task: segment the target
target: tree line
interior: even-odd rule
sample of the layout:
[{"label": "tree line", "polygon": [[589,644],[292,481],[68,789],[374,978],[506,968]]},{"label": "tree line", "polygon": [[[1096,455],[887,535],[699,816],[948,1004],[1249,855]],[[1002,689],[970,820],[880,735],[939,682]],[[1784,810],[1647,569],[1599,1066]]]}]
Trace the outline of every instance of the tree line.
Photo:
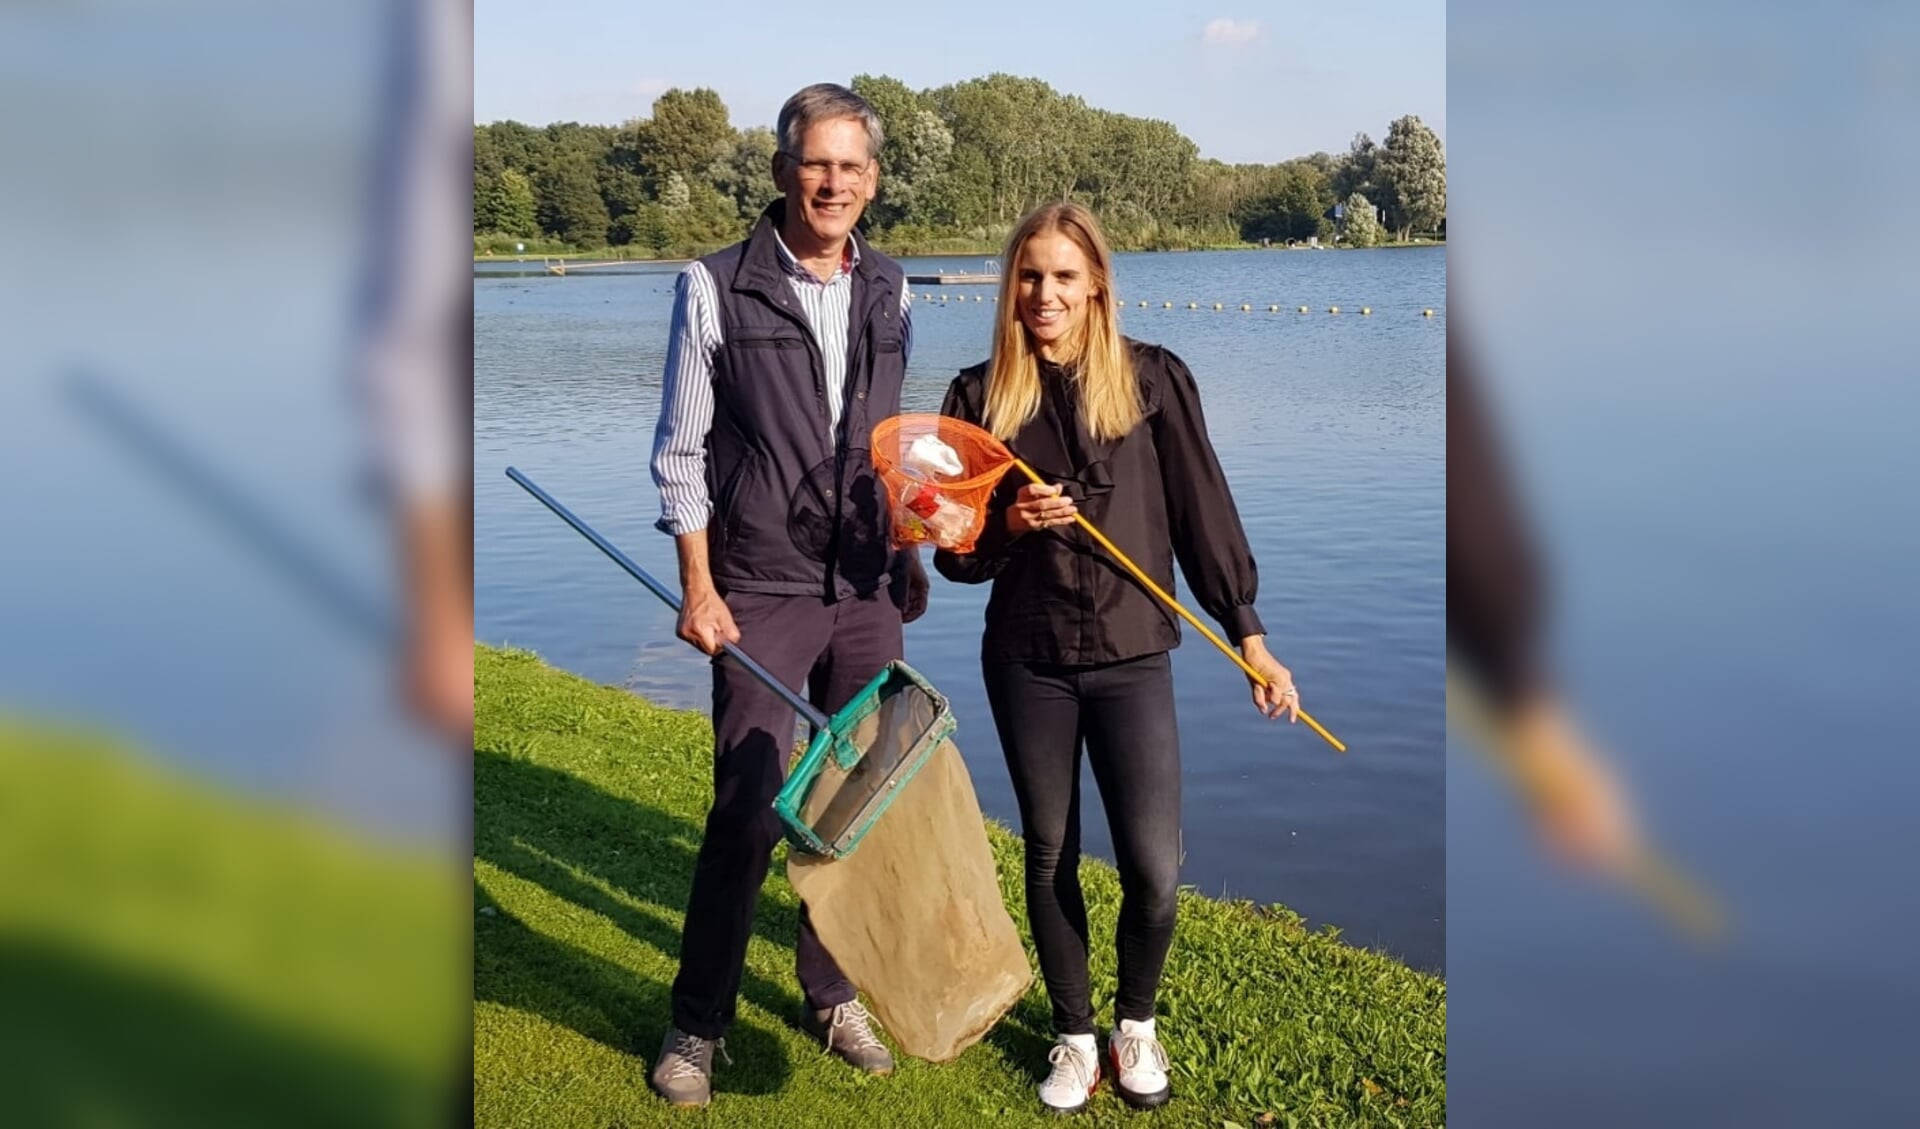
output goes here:
[{"label": "tree line", "polygon": [[[1316,239],[1363,246],[1445,233],[1445,158],[1439,138],[1415,115],[1393,120],[1381,145],[1359,133],[1344,154],[1320,152],[1274,164],[1231,164],[1200,157],[1197,146],[1168,122],[1103,111],[1036,79],[997,74],[919,92],[890,77],[861,75],[850,84],[879,112],[885,131],[879,194],[861,221],[870,239],[894,252],[973,252],[997,247],[1022,213],[1043,202],[1071,197],[1093,208],[1118,249],[1174,249]],[[651,116],[616,126],[558,123],[539,128],[508,120],[474,127],[475,252],[602,250],[660,258],[703,253],[739,239],[776,193],[769,168],[777,140],[768,128],[735,129],[716,91],[670,89],[653,102]]]}]

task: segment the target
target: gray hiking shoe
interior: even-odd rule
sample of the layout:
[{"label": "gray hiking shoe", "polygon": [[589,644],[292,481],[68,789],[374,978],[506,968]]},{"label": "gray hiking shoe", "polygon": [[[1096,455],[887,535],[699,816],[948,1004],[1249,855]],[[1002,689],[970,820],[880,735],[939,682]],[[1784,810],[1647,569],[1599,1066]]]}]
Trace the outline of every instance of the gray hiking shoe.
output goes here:
[{"label": "gray hiking shoe", "polygon": [[827,1050],[867,1073],[878,1075],[890,1075],[895,1065],[890,1051],[877,1037],[873,1017],[857,999],[825,1010],[806,1010],[802,1016],[802,1027],[809,1034],[821,1040]]},{"label": "gray hiking shoe", "polygon": [[670,1027],[650,1077],[651,1088],[676,1107],[704,1107],[711,1099],[712,1058],[716,1048],[724,1061],[732,1065],[725,1051],[724,1040],[709,1040]]}]

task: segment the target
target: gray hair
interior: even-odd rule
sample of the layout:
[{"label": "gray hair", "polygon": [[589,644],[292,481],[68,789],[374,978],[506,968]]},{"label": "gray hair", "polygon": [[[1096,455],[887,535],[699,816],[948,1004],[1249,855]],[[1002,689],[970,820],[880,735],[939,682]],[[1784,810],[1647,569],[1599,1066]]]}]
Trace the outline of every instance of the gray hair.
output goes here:
[{"label": "gray hair", "polygon": [[776,131],[781,151],[796,156],[806,131],[819,122],[846,119],[860,121],[869,137],[869,159],[877,159],[884,142],[884,131],[879,116],[868,101],[846,87],[831,83],[819,83],[804,88],[789,98],[778,115]]}]

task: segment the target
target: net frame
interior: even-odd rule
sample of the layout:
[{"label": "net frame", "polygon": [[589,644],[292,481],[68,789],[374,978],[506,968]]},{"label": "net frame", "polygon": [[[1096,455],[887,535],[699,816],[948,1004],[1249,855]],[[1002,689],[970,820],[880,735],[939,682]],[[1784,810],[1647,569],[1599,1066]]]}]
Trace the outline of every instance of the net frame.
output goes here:
[{"label": "net frame", "polygon": [[903,789],[957,727],[948,699],[903,661],[893,660],[813,736],[806,750],[793,765],[773,805],[785,828],[785,837],[794,848],[837,860],[851,854]]}]

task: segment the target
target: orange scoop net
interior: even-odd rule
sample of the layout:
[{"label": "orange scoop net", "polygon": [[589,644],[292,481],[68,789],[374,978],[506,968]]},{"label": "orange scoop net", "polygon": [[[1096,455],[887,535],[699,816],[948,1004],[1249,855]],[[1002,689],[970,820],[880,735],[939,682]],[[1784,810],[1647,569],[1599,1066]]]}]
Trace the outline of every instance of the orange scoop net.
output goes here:
[{"label": "orange scoop net", "polygon": [[[906,413],[883,420],[872,429],[871,458],[891,499],[893,542],[899,546],[928,543],[960,553],[972,552],[985,523],[988,498],[1008,470],[1017,468],[1036,485],[1047,485],[1040,475],[985,430],[964,421],[929,413]],[[1257,684],[1267,685],[1267,678],[1159,585],[1083,515],[1076,513],[1074,522],[1146,588],[1204,636]],[[1294,714],[1342,754],[1347,746],[1296,704]]]},{"label": "orange scoop net", "polygon": [[927,544],[961,553],[972,552],[985,525],[989,498],[1005,474],[1016,464],[1012,453],[990,433],[962,420],[931,413],[904,413],[883,420],[872,429],[871,458],[889,496],[893,543],[898,546]]}]

